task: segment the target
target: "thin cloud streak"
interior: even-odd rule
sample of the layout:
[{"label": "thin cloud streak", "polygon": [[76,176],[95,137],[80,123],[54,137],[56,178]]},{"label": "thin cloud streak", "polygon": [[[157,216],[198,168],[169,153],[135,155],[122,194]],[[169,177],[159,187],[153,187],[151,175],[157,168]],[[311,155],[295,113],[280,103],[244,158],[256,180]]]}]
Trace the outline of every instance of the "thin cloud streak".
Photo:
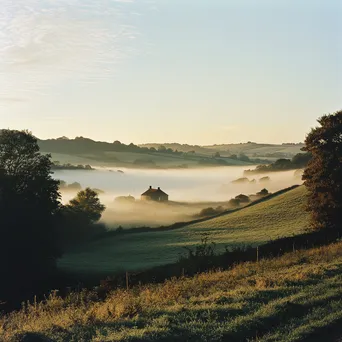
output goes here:
[{"label": "thin cloud streak", "polygon": [[133,26],[127,24],[130,7],[134,0],[114,0],[110,1],[92,0],[61,0],[57,1],[45,0],[17,0],[14,5],[13,0],[4,0],[0,9],[0,96],[4,98],[11,98],[14,91],[21,87],[28,92],[40,92],[52,85],[57,85],[67,80],[77,80],[83,82],[96,79],[101,80],[113,77],[117,63],[129,57],[135,50],[131,48],[132,41],[139,37],[139,31]]}]

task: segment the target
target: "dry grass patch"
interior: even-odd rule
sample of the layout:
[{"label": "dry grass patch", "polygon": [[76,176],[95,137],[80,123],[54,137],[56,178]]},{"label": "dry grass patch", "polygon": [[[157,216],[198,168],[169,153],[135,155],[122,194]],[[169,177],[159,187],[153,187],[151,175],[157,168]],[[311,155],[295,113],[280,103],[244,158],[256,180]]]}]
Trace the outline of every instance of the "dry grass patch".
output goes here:
[{"label": "dry grass patch", "polygon": [[[20,311],[0,318],[0,341],[18,341],[25,333],[39,333],[55,341],[130,341],[149,340],[171,341],[175,339],[183,341],[191,339],[207,341],[224,340],[228,337],[232,340],[240,340],[253,339],[257,330],[259,339],[272,340],[273,336],[287,336],[292,340],[299,340],[322,326],[317,318],[318,312],[326,314],[325,324],[331,324],[342,315],[336,304],[342,296],[342,242],[307,251],[300,251],[270,260],[262,260],[258,263],[244,263],[228,271],[200,274],[194,277],[168,280],[164,284],[140,286],[129,290],[117,290],[110,294],[106,300],[100,301],[92,291],[73,294],[63,300],[54,292],[45,302],[27,305]],[[313,317],[313,323],[308,321],[308,317]],[[328,312],[333,307],[332,313]]]}]

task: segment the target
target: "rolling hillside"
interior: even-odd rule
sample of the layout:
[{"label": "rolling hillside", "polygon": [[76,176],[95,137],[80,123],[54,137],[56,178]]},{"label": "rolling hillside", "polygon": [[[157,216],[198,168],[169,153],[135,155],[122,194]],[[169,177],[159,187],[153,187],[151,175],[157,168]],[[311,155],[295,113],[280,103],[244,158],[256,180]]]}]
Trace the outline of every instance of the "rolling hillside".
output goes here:
[{"label": "rolling hillside", "polygon": [[272,155],[275,157],[291,157],[300,152],[304,144],[300,143],[296,144],[265,144],[249,142],[250,143],[234,144],[229,144],[206,146],[202,146],[205,148],[210,150],[219,151],[228,151],[235,154],[243,153],[249,156],[255,155],[261,157],[271,157]]},{"label": "rolling hillside", "polygon": [[285,157],[290,158],[296,154],[301,152],[301,148],[305,145],[303,144],[264,144],[260,143],[248,142],[249,143],[231,144],[212,145],[204,146],[192,145],[173,143],[167,143],[163,144],[154,143],[139,145],[142,147],[146,147],[150,148],[152,147],[157,148],[162,145],[168,148],[184,152],[194,151],[197,153],[205,155],[210,155],[216,152],[220,152],[221,156],[227,156],[233,154],[238,154],[243,153],[250,157],[278,158]]},{"label": "rolling hillside", "polygon": [[251,162],[228,158],[212,158],[212,154],[209,155],[177,152],[171,150],[159,151],[152,149],[137,146],[133,144],[126,145],[117,141],[113,143],[94,141],[90,139],[81,137],[73,139],[63,138],[44,140],[38,140],[39,147],[43,153],[48,153],[52,154],[53,159],[62,163],[78,164],[76,163],[87,164],[94,166],[109,166],[139,168],[176,168],[214,166],[222,166],[251,165]]},{"label": "rolling hillside", "polygon": [[66,255],[59,262],[59,267],[64,270],[75,272],[81,275],[91,275],[104,276],[124,271],[135,271],[169,263],[175,262],[184,251],[184,247],[189,247],[197,245],[206,234],[210,241],[216,242],[219,252],[227,246],[231,247],[245,245],[255,245],[262,244],[270,240],[303,232],[308,225],[308,215],[305,211],[306,195],[306,189],[302,186],[241,210],[178,229],[166,231],[157,230],[151,232],[114,235],[89,243]]},{"label": "rolling hillside", "polygon": [[298,251],[270,260],[262,260],[258,263],[243,263],[228,271],[204,273],[191,278],[174,279],[158,285],[151,284],[127,290],[116,290],[103,301],[99,300],[95,293],[72,294],[64,300],[53,293],[45,303],[33,304],[22,310],[0,318],[0,341],[44,341],[58,342],[67,341],[232,341],[318,341],[340,341],[342,313],[341,307],[342,303],[342,242],[328,246],[306,251]]}]

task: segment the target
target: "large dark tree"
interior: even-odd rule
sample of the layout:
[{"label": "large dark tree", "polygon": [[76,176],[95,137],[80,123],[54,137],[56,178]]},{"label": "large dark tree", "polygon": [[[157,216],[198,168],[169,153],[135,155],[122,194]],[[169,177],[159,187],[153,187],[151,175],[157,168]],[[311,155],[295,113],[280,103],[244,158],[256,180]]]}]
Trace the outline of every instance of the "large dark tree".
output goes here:
[{"label": "large dark tree", "polygon": [[6,299],[9,292],[22,291],[29,287],[54,267],[56,258],[59,254],[56,242],[56,216],[59,206],[58,182],[51,177],[51,167],[52,163],[49,155],[40,154],[36,138],[26,131],[1,130],[0,135],[0,248],[0,268],[1,272],[0,299]]},{"label": "large dark tree", "polygon": [[303,175],[303,179],[309,192],[308,209],[311,213],[313,228],[318,229],[327,228],[331,230],[342,230],[342,110],[333,114],[326,115],[318,119],[319,126],[311,130],[306,139],[304,151],[311,153],[312,157]]}]

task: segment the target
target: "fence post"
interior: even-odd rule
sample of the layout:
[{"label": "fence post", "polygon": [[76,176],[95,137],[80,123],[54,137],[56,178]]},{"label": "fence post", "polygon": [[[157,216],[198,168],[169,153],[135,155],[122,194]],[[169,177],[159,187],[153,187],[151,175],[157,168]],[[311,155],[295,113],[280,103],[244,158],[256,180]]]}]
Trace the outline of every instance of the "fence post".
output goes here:
[{"label": "fence post", "polygon": [[257,246],[256,251],[256,261],[259,262],[259,246]]},{"label": "fence post", "polygon": [[295,252],[295,243],[293,241],[293,252]]},{"label": "fence post", "polygon": [[129,276],[127,270],[126,273],[126,289],[129,290]]}]

